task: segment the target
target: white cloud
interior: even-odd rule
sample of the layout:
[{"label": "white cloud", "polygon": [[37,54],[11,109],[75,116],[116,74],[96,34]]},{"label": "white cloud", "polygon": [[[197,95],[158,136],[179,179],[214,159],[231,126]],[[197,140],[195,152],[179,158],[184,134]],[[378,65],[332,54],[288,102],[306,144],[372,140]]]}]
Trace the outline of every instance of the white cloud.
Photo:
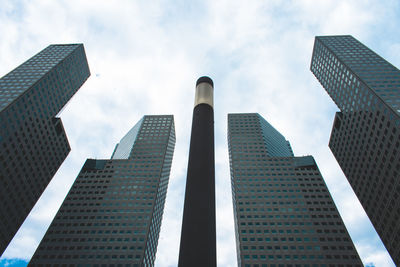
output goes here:
[{"label": "white cloud", "polygon": [[[309,1],[234,1],[178,2],[174,5],[166,1],[151,2],[113,1],[37,1],[3,1],[0,13],[0,63],[0,75],[6,73],[50,43],[79,42],[84,43],[92,75],[61,113],[72,151],[3,256],[30,258],[37,245],[86,158],[108,158],[120,138],[145,114],[175,114],[177,140],[156,260],[156,266],[176,266],[178,256],[188,149],[189,144],[195,81],[201,75],[210,75],[215,83],[215,107],[218,261],[220,266],[236,266],[236,258],[226,135],[226,113],[231,112],[259,112],[290,141],[296,155],[313,154],[364,262],[374,262],[376,266],[392,266],[366,216],[327,146],[336,107],[309,70],[314,36],[326,34],[352,34],[381,53],[390,61],[399,62],[398,54],[400,39],[397,33],[400,22],[396,1]],[[390,42],[383,39],[390,35]]]},{"label": "white cloud", "polygon": [[370,265],[378,267],[389,267],[394,266],[393,262],[390,257],[388,257],[387,253],[384,248],[378,245],[377,247],[377,242],[371,242],[370,243],[371,239],[370,237],[364,241],[362,244],[358,244],[357,248],[360,255],[364,255],[363,261],[366,266],[370,266]]}]

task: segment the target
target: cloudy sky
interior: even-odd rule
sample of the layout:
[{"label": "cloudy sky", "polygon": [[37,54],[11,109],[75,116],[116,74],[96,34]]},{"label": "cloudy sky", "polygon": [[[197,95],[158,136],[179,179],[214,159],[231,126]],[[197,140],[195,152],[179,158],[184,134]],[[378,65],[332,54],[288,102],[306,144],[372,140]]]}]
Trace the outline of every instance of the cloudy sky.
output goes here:
[{"label": "cloudy sky", "polygon": [[2,0],[0,6],[0,77],[5,74],[50,44],[65,43],[84,43],[91,72],[91,76],[60,114],[72,148],[71,152],[11,243],[0,259],[0,265],[14,266],[29,261],[52,219],[60,206],[86,158],[109,159],[115,145],[142,116],[148,114],[174,114],[177,140],[155,266],[176,266],[177,262],[195,83],[198,77],[208,74],[215,82],[216,177],[218,266],[237,266],[236,257],[227,145],[227,113],[242,112],[258,112],[274,126],[291,142],[295,155],[313,155],[317,162],[364,264],[370,266],[395,266],[390,258],[329,149],[328,142],[335,112],[337,108],[309,70],[313,44],[315,35],[351,34],[396,66],[400,67],[400,2],[396,0],[375,1],[369,0],[325,0],[321,1],[299,0],[238,1],[234,0],[172,1],[106,1]]}]

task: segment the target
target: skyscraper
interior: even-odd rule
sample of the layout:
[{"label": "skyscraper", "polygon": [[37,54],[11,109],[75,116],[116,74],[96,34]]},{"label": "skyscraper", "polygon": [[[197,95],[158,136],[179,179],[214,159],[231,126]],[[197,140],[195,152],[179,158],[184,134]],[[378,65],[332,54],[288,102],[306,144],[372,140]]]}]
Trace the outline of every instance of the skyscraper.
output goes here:
[{"label": "skyscraper", "polygon": [[61,120],[56,116],[63,107],[90,75],[83,44],[70,44],[68,45],[51,45],[0,79],[0,235],[0,253],[1,255],[13,237],[70,151],[69,144]]},{"label": "skyscraper", "polygon": [[52,266],[77,265],[106,266],[153,266],[157,246],[175,143],[175,135],[173,115],[160,115],[158,116],[144,116],[121,140],[116,146],[111,159],[107,160],[87,159],[73,185],[31,260],[30,266],[41,266],[45,264]]},{"label": "skyscraper", "polygon": [[311,70],[341,111],[336,114],[329,142],[329,146],[370,219],[395,263],[400,266],[400,199],[400,104],[400,71],[388,62],[351,36],[324,36],[315,38],[313,54],[311,64]]},{"label": "skyscraper", "polygon": [[324,181],[312,156],[294,157],[290,144],[283,136],[258,114],[254,113],[247,114],[228,114],[228,137],[232,192],[234,212],[238,266],[249,267],[311,266],[316,267],[344,266],[361,267],[362,263],[357,253]]}]

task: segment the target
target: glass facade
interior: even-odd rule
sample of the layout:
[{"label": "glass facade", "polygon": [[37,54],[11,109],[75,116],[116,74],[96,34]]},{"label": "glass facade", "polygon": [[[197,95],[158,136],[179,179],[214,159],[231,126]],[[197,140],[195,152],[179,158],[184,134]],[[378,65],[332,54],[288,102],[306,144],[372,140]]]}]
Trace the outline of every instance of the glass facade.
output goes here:
[{"label": "glass facade", "polygon": [[[132,129],[138,129],[135,135],[132,130],[122,139],[118,147],[125,143],[132,149],[128,159],[95,160],[91,159],[87,160],[30,262],[30,266],[81,266],[103,266],[106,262],[107,266],[153,266],[157,247],[173,154],[175,142],[175,135],[173,115],[159,115],[155,116],[146,116]],[[136,140],[135,142],[122,142],[128,137]]]},{"label": "glass facade", "polygon": [[113,154],[111,158],[112,159],[128,159],[132,151],[132,149],[135,143],[137,136],[142,125],[143,119],[141,119],[121,140],[116,146]]},{"label": "glass facade", "polygon": [[368,110],[383,104],[389,107],[400,115],[400,71],[395,67],[360,42],[352,36],[320,36],[316,37],[311,67],[312,70],[342,111],[363,110]]},{"label": "glass facade", "polygon": [[0,254],[3,252],[58,169],[70,151],[69,144],[61,120],[56,117],[62,108],[86,80],[90,74],[83,45],[78,43],[69,45],[51,45],[0,79],[0,202]]},{"label": "glass facade", "polygon": [[[277,131],[258,114],[251,113],[247,114],[228,114],[228,137],[232,193],[234,212],[238,266],[253,267],[294,267],[301,266],[318,267],[363,266],[323,179],[312,156],[300,157],[294,157],[289,144],[281,134],[276,134]],[[274,151],[281,151],[269,156],[270,143],[274,143]],[[272,131],[275,134],[264,134]]]},{"label": "glass facade", "polygon": [[400,168],[400,71],[388,62],[351,36],[320,36],[315,38],[315,42],[311,64],[311,70],[334,101],[340,110],[336,115],[330,139],[329,146],[357,196],[395,263],[400,265],[400,226],[398,222],[400,218],[400,205],[399,207],[400,184],[399,178]]},{"label": "glass facade", "polygon": [[[77,44],[65,45],[51,45],[0,79],[0,111],[4,110],[6,106],[10,104],[24,93],[32,89],[31,87],[37,83],[38,90],[44,90],[50,85],[47,83],[59,84],[63,81],[57,79],[57,75],[51,76],[46,74],[53,69],[76,50],[83,49],[82,45]],[[72,78],[70,81],[64,81],[71,83],[78,81],[84,78],[78,76],[88,76],[88,69],[86,72],[80,73],[81,69],[87,68],[87,62],[85,62],[85,58],[79,59],[79,55],[75,55],[75,61],[72,57],[68,59],[81,66],[73,69],[71,64],[65,64],[64,68],[59,70]],[[63,91],[64,94],[68,95],[68,92]],[[70,87],[71,91],[77,90]],[[48,79],[43,79],[46,75]]]},{"label": "glass facade", "polygon": [[286,140],[284,136],[279,133],[272,125],[267,122],[264,118],[257,114],[258,119],[260,122],[262,133],[263,139],[265,144],[267,156],[272,157],[289,157],[294,156],[290,145],[289,141]]}]

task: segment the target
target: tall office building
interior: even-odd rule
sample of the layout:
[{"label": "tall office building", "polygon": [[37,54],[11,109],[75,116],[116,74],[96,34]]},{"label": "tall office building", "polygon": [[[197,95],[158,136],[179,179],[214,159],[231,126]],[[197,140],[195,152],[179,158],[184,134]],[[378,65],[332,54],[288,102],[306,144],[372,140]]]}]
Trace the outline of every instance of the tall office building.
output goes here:
[{"label": "tall office building", "polygon": [[236,238],[238,266],[249,267],[290,267],[303,266],[316,267],[363,266],[355,248],[316,164],[312,156],[294,157],[290,144],[283,136],[258,114],[228,114],[228,137],[230,166]]},{"label": "tall office building", "polygon": [[13,237],[70,151],[69,144],[61,120],[56,116],[63,107],[90,75],[83,44],[71,44],[69,45],[51,45],[0,79],[0,253],[1,255]]},{"label": "tall office building", "polygon": [[157,246],[167,189],[175,142],[175,135],[173,115],[161,115],[159,116],[144,116],[121,140],[115,149],[111,159],[107,160],[87,159],[77,178],[31,260],[30,266],[105,266],[153,266]]},{"label": "tall office building", "polygon": [[400,105],[400,71],[357,40],[351,36],[324,36],[315,38],[315,42],[311,64],[311,70],[341,111],[336,114],[329,143],[329,146],[370,219],[395,263],[400,266],[400,197]]}]

